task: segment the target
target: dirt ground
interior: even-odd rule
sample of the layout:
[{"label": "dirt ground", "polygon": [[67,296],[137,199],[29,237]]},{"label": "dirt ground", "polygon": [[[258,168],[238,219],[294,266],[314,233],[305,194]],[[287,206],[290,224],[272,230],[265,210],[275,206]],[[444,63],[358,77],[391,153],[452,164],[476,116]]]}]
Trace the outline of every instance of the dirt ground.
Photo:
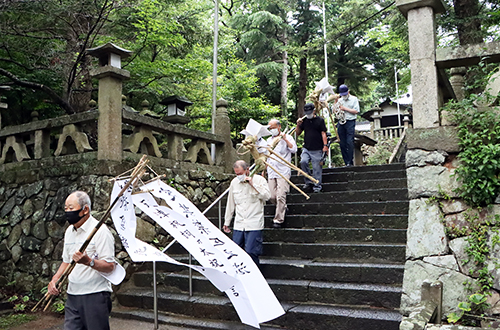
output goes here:
[{"label": "dirt ground", "polygon": [[[64,316],[50,313],[41,313],[36,313],[37,318],[34,320],[19,326],[6,329],[1,330],[63,330],[64,320]],[[122,329],[131,330],[145,330],[154,328],[153,322],[149,322],[126,319],[122,319],[114,317],[110,317],[110,329],[115,330]],[[179,328],[165,325],[159,325],[159,330],[179,330]],[[181,330],[188,330],[190,329],[184,328]]]},{"label": "dirt ground", "polygon": [[38,330],[57,329],[56,325],[57,326],[61,325],[61,329],[64,322],[64,317],[65,316],[51,313],[45,313],[41,312],[36,314],[36,319],[34,320],[16,327],[9,328],[9,330],[34,330],[34,329]]}]

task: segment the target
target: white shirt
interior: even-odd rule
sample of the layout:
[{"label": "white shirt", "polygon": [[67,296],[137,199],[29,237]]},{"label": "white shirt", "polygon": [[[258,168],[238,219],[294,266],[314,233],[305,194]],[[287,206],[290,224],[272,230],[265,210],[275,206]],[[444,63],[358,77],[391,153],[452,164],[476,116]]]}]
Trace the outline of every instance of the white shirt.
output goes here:
[{"label": "white shirt", "polygon": [[[284,158],[289,162],[291,162],[291,154],[297,152],[297,146],[295,140],[290,135],[286,135],[286,139],[292,144],[292,148],[289,148],[286,142],[282,138],[273,150],[279,155]],[[282,161],[277,161],[280,159],[275,155],[271,154],[267,161],[271,166],[284,176],[289,179],[291,175],[291,171],[290,166],[284,165]],[[267,169],[268,178],[271,179],[281,178],[282,177],[278,174],[268,166]],[[270,146],[273,142],[277,137],[272,137],[267,140],[267,141]]]},{"label": "white shirt", "polygon": [[[106,291],[112,292],[111,283],[103,277],[97,271],[86,265],[80,264],[76,264],[68,279],[68,285],[67,294],[80,295]],[[63,253],[62,258],[64,263],[71,263],[73,254],[79,250],[92,231],[98,223],[96,219],[90,216],[84,224],[77,229],[72,225],[67,228],[65,233]],[[89,257],[110,262],[115,262],[114,255],[114,239],[110,231],[104,223],[96,233],[90,242],[85,251]]]},{"label": "white shirt", "polygon": [[265,203],[270,197],[270,192],[267,181],[266,179],[259,175],[254,175],[252,178],[253,185],[255,189],[247,182],[241,183],[237,177],[231,181],[227,202],[224,225],[229,226],[234,213],[235,213],[234,230],[244,231],[261,230],[264,228],[264,207]]}]

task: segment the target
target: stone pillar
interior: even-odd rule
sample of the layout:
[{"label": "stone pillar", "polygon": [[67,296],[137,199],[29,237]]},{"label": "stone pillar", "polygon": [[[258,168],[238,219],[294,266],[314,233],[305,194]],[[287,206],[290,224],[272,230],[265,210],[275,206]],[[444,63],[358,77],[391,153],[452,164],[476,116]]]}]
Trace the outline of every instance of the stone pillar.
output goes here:
[{"label": "stone pillar", "polygon": [[381,127],[381,120],[382,116],[377,112],[376,111],[372,117],[374,120],[374,129],[380,129]]},{"label": "stone pillar", "polygon": [[225,99],[221,99],[216,102],[216,111],[214,127],[214,133],[224,138],[224,144],[217,146],[216,153],[216,165],[223,166],[226,173],[232,173],[232,166],[234,162],[238,159],[236,152],[232,145],[231,136],[231,127],[229,118],[227,110],[228,103]]},{"label": "stone pillar", "polygon": [[[0,109],[7,109],[9,104],[1,102],[2,96],[2,91],[9,90],[10,90],[10,86],[0,86]],[[2,128],[1,121],[1,112],[0,115],[0,129]]]},{"label": "stone pillar", "polygon": [[409,128],[409,124],[410,120],[409,115],[408,113],[404,113],[403,121],[404,125],[404,128],[407,129]]},{"label": "stone pillar", "polygon": [[120,71],[126,71],[121,74],[117,74],[116,70],[106,70],[107,68],[103,66],[102,70],[97,70],[93,72],[93,76],[99,79],[98,106],[99,113],[98,126],[98,160],[111,160],[122,161],[122,80],[131,76],[128,71],[120,69]]},{"label": "stone pillar", "polygon": [[456,68],[451,68],[450,73],[451,73],[450,82],[451,85],[454,91],[456,97],[459,102],[465,98],[464,86],[465,88],[465,81],[464,77],[466,72],[466,68],[464,67],[458,67]]},{"label": "stone pillar", "polygon": [[130,56],[131,52],[110,43],[92,49],[88,49],[87,53],[98,58],[100,66],[98,69],[92,70],[91,75],[93,77],[99,79],[98,106],[99,113],[98,126],[98,160],[109,160],[122,161],[122,81],[130,77],[130,72],[121,68],[121,59]]},{"label": "stone pillar", "polygon": [[44,130],[37,130],[36,132],[35,130],[34,147],[34,158],[37,159],[45,158],[50,156],[50,132],[48,132]]},{"label": "stone pillar", "polygon": [[169,136],[168,134],[167,145],[167,158],[170,159],[177,161],[183,161],[183,149],[184,151],[183,139],[181,136],[174,134],[170,134]]},{"label": "stone pillar", "polygon": [[413,95],[413,122],[415,128],[427,128],[439,126],[439,114],[438,110],[439,106],[438,76],[435,63],[436,41],[435,14],[445,11],[444,3],[440,0],[397,0],[396,4],[401,12],[407,17],[408,23],[410,53],[411,69],[411,80]]}]

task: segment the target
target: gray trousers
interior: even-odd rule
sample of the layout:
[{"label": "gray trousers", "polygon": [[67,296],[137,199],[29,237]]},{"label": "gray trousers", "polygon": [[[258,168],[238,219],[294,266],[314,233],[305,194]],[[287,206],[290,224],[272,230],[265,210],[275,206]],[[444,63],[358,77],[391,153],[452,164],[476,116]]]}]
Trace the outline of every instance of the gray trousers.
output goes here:
[{"label": "gray trousers", "polygon": [[[316,150],[310,151],[305,148],[302,149],[300,164],[301,169],[307,174],[311,174],[309,166],[309,162],[313,163],[312,164],[312,177],[318,180],[318,184],[314,184],[313,190],[321,190],[322,186],[321,187],[322,179],[322,165],[320,165],[322,158],[323,153],[322,150]],[[305,177],[304,180],[306,185],[312,185],[312,181]]]},{"label": "gray trousers", "polygon": [[110,296],[110,292],[99,292],[85,295],[74,295],[68,294],[65,309],[65,317],[64,330],[110,330],[109,317],[112,305]]}]

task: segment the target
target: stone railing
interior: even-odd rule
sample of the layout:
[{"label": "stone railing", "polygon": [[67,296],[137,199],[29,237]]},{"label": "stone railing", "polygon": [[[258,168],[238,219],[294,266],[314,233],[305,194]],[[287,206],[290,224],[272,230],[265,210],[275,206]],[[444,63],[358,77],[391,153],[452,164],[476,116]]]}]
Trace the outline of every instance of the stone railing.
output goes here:
[{"label": "stone railing", "polygon": [[397,138],[401,137],[406,127],[402,126],[393,126],[395,127],[391,127],[377,128],[373,130],[373,138],[376,140],[384,138],[389,139]]},{"label": "stone railing", "polygon": [[[216,172],[227,171],[233,160],[231,156],[233,149],[231,145],[228,131],[227,136],[223,136],[191,129],[179,124],[174,124],[123,109],[121,118],[116,118],[116,122],[121,122],[122,135],[113,137],[111,145],[103,146],[104,150],[109,149],[113,150],[113,157],[108,158],[106,152],[101,152],[101,141],[110,140],[100,136],[108,132],[97,129],[102,116],[98,110],[94,110],[45,120],[39,120],[35,117],[32,122],[15,126],[10,126],[0,129],[0,167],[10,167],[9,163],[16,163],[51,157],[60,157],[73,154],[87,154],[86,159],[93,158],[101,160],[111,160],[120,161],[126,158],[136,159],[135,154],[146,154],[153,158],[157,158],[155,162],[170,168],[176,168],[188,170],[200,168]],[[217,120],[221,123],[226,121],[229,128],[229,120],[226,109],[227,103],[223,100],[218,102]],[[212,159],[210,144],[214,144],[216,149],[216,160]],[[161,145],[157,141],[164,141]]]}]

